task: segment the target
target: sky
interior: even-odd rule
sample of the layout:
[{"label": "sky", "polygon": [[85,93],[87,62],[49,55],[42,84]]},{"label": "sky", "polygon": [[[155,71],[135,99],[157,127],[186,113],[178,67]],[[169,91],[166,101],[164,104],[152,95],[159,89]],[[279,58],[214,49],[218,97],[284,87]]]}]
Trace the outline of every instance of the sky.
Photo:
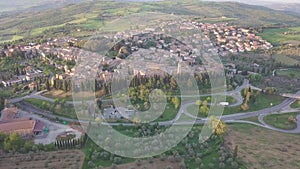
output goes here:
[{"label": "sky", "polygon": [[300,0],[206,0],[209,1],[235,1],[243,3],[255,4],[259,5],[257,4],[264,3],[262,4],[271,3],[300,3]]},{"label": "sky", "polygon": [[[258,2],[262,1],[264,2],[268,2],[272,3],[270,2],[283,3],[300,3],[300,0],[207,0],[210,1],[233,1],[242,2],[246,3],[244,2],[249,2],[253,1]],[[4,4],[7,3],[11,5],[14,3],[20,3],[24,4],[29,3],[27,4],[31,3],[35,3],[48,2],[54,1],[52,0],[0,0],[0,4]],[[146,0],[135,0],[138,1],[148,1]],[[71,0],[66,0],[71,2],[73,1]],[[150,1],[152,0],[148,0]]]}]

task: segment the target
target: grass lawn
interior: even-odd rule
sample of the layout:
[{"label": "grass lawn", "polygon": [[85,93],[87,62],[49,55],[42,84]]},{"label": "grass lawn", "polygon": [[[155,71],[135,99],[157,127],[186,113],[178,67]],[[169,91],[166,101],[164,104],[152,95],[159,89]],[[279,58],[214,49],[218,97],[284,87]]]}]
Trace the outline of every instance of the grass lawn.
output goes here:
[{"label": "grass lawn", "polygon": [[175,118],[178,112],[171,103],[168,103],[166,106],[166,107],[161,117],[158,118],[154,121],[158,122],[171,120]]},{"label": "grass lawn", "polygon": [[285,55],[281,55],[277,54],[278,55],[274,55],[275,60],[277,63],[281,63],[287,65],[292,65],[290,66],[295,65],[298,63],[299,63],[299,61],[295,59]]},{"label": "grass lawn", "polygon": [[15,41],[25,38],[23,36],[17,35],[12,35],[14,36],[10,36],[5,39],[1,39],[0,37],[0,43],[11,42],[11,41]]},{"label": "grass lawn", "polygon": [[258,168],[260,169],[265,168],[280,169],[284,168],[295,169],[300,169],[300,151],[299,147],[300,135],[292,134],[287,134],[274,131],[247,124],[233,124],[228,126],[228,131],[225,137],[225,144],[231,147],[232,152],[236,145],[238,145],[238,158],[244,163],[247,168]]},{"label": "grass lawn", "polygon": [[187,112],[195,116],[197,115],[199,117],[206,117],[206,115],[200,113],[196,113],[199,112],[199,106],[195,105],[190,105],[192,106],[187,107]]},{"label": "grass lawn", "polygon": [[67,105],[61,105],[59,104],[54,107],[54,104],[49,102],[38,99],[31,98],[29,99],[25,99],[24,101],[33,105],[43,110],[53,112],[53,114],[69,118],[77,119],[77,115],[76,114],[73,106]]},{"label": "grass lawn", "polygon": [[[52,90],[43,94],[43,96],[54,99],[58,98],[61,99],[65,99],[67,101],[73,101],[73,93],[71,92],[67,92],[60,90]],[[103,93],[102,91],[98,91],[94,93],[88,92],[80,92],[76,93],[76,98],[74,99],[78,101],[82,99],[83,100],[95,99],[95,94],[98,97],[104,94]]]},{"label": "grass lawn", "polygon": [[226,102],[230,102],[228,103],[233,104],[237,102],[235,98],[228,96],[226,98]]},{"label": "grass lawn", "polygon": [[292,108],[300,108],[300,101],[296,101],[289,106]]},{"label": "grass lawn", "polygon": [[[283,102],[285,98],[277,95],[273,95],[261,94],[256,98],[256,102],[255,103],[251,103],[250,101],[249,108],[249,109],[245,111],[241,110],[240,106],[236,107],[225,107],[223,115],[234,114],[242,112],[247,112],[256,111],[267,108],[274,106],[279,104]],[[271,105],[272,103],[272,106]]]},{"label": "grass lawn", "polygon": [[208,18],[198,19],[196,20],[204,23],[210,23],[225,22],[234,21],[238,19],[239,18],[231,18],[223,17],[220,17],[216,18]]},{"label": "grass lawn", "polygon": [[276,73],[280,76],[286,76],[292,78],[300,79],[300,75],[299,73],[300,69],[290,69],[286,70],[278,70]]},{"label": "grass lawn", "polygon": [[270,115],[264,117],[264,121],[268,124],[275,127],[280,129],[291,130],[296,128],[297,126],[297,124],[295,123],[289,122],[288,118],[291,116],[293,116],[295,117],[300,114],[299,112],[295,112],[293,113],[278,114],[274,114]]},{"label": "grass lawn", "polygon": [[57,28],[59,28],[65,26],[65,24],[58,24],[60,25],[55,25],[51,26],[43,27],[33,29],[30,33],[32,36],[40,35],[41,34],[46,30]]},{"label": "grass lawn", "polygon": [[253,122],[261,124],[260,123],[258,119],[258,116],[253,116],[255,117],[251,117],[243,119],[242,120],[250,121]]},{"label": "grass lawn", "polygon": [[12,41],[14,41],[18,40],[23,39],[23,36],[15,35],[12,37]]},{"label": "grass lawn", "polygon": [[72,96],[72,92],[65,92],[61,90],[52,90],[50,91],[45,92],[47,93],[43,93],[43,97],[44,96],[48,98],[57,99],[55,98],[64,99],[70,101],[74,100],[73,99]]},{"label": "grass lawn", "polygon": [[90,29],[101,29],[99,28],[103,27],[103,22],[99,20],[93,19],[89,19],[91,20],[86,20],[85,22],[81,22],[80,25],[82,25],[83,28]]},{"label": "grass lawn", "polygon": [[265,39],[275,45],[278,45],[291,42],[300,42],[300,27],[292,27],[288,28],[279,28],[265,29],[263,33],[259,34],[264,39]]}]

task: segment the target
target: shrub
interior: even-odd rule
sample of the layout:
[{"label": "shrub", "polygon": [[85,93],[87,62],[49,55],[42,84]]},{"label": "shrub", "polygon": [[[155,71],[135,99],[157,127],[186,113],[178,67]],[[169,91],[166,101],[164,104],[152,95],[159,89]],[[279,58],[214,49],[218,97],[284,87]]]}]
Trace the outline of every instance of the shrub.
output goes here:
[{"label": "shrub", "polygon": [[119,157],[115,157],[113,161],[115,164],[120,164],[122,161],[123,160]]},{"label": "shrub", "polygon": [[141,166],[141,160],[139,158],[137,161],[136,159],[136,164],[137,166]]},{"label": "shrub", "polygon": [[201,164],[201,160],[202,161],[199,157],[195,159],[195,161],[197,164]]},{"label": "shrub", "polygon": [[209,168],[214,169],[215,167],[216,166],[212,163],[209,163],[208,166]]},{"label": "shrub", "polygon": [[173,167],[172,166],[168,166],[164,169],[173,169]]},{"label": "shrub", "polygon": [[219,168],[221,169],[225,168],[225,164],[222,162],[219,163]]}]

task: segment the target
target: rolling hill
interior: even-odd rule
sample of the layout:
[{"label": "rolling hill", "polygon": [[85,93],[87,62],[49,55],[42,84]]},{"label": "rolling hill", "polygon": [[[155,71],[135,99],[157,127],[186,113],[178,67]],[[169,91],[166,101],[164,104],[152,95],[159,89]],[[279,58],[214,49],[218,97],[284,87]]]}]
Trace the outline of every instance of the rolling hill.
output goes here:
[{"label": "rolling hill", "polygon": [[37,11],[45,9],[55,8],[58,7],[62,7],[69,4],[74,4],[79,3],[85,1],[83,0],[51,0],[53,1],[45,0],[33,0],[35,1],[29,0],[11,0],[7,1],[0,1],[0,13],[3,12],[8,12],[12,13],[14,12],[29,11],[33,11],[31,10]]},{"label": "rolling hill", "polygon": [[[184,2],[177,0],[171,0],[148,2],[131,2],[117,1],[96,0],[77,4],[70,4],[66,6],[54,9],[47,9],[40,11],[26,11],[21,13],[2,15],[0,17],[0,41],[4,42],[7,41],[20,39],[24,37],[32,37],[40,35],[49,36],[55,34],[66,34],[78,37],[85,37],[90,35],[99,30],[114,31],[121,31],[123,26],[118,24],[118,20],[125,18],[130,20],[132,15],[135,19],[134,24],[137,26],[147,24],[147,22],[140,24],[139,21],[147,21],[147,13],[155,14],[161,16],[154,19],[149,16],[149,21],[165,19],[171,15],[184,18],[195,19],[204,22],[228,22],[244,26],[270,27],[275,26],[280,26],[284,27],[291,26],[300,26],[300,17],[298,16],[275,10],[266,7],[243,4],[235,2],[206,2],[195,0],[185,0]],[[139,20],[135,18],[140,14],[142,16]]]}]

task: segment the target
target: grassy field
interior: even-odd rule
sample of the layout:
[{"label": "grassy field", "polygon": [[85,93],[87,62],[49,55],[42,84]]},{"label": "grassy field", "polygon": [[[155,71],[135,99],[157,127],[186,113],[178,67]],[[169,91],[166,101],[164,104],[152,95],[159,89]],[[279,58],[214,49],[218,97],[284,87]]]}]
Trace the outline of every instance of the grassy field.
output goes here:
[{"label": "grassy field", "polygon": [[[153,161],[160,160],[161,162],[154,165],[162,164],[161,165],[168,163],[168,157],[173,157],[173,153],[178,153],[179,157],[183,158],[187,169],[197,169],[200,165],[204,168],[218,168],[219,163],[220,151],[219,151],[223,144],[223,136],[210,138],[206,143],[199,143],[199,134],[201,130],[202,126],[194,126],[190,132],[190,134],[177,145],[170,150],[164,153],[164,158],[160,155],[154,157]],[[86,146],[83,150],[85,153],[86,157],[83,169],[93,168],[93,166],[99,166],[108,167],[112,165],[113,159],[118,156],[110,155],[110,153],[106,152],[107,158],[103,157],[104,150],[96,145],[92,140],[88,139]],[[113,128],[121,133],[132,137],[142,131],[140,131],[142,127],[126,127],[122,126]],[[119,162],[120,168],[123,168],[125,163],[127,167],[126,169],[133,165],[136,168],[141,168],[132,162],[137,161],[134,159],[120,157],[121,161]],[[230,169],[232,168],[230,163],[225,163],[225,169]],[[162,131],[166,128],[160,127],[155,129],[155,131]],[[238,162],[240,168],[242,169],[246,168]],[[196,162],[196,157],[200,158],[200,163]],[[97,154],[100,154],[97,160],[92,160],[97,157]],[[139,159],[142,161],[147,160],[149,164],[149,159]],[[147,126],[145,130],[149,130]],[[187,147],[192,146],[192,149]],[[162,167],[155,167],[158,168],[164,168]],[[177,165],[176,162],[172,162]],[[228,158],[227,156],[225,160]],[[92,161],[92,163],[88,161]]]},{"label": "grassy field", "polygon": [[33,29],[30,33],[32,36],[40,35],[42,33],[46,30],[57,28],[63,27],[65,24],[58,24],[60,25],[55,25],[51,26],[43,27]]},{"label": "grassy field", "polygon": [[23,36],[15,35],[14,35],[12,39],[13,41],[18,40],[23,38]]},{"label": "grassy field", "polygon": [[[59,99],[63,99],[69,101],[73,101],[73,97],[73,93],[71,92],[65,92],[61,90],[52,90],[43,94],[43,96],[54,99],[58,98]],[[95,99],[95,94],[98,98],[99,97],[103,95],[103,93],[102,91],[98,91],[94,93],[90,92],[80,92],[76,93],[76,98],[74,98],[76,100],[81,100]]]},{"label": "grassy field", "polygon": [[[190,105],[192,106],[187,107],[187,112],[188,112],[193,115],[197,115],[198,117],[207,117],[207,115],[199,113],[198,114],[196,113],[198,109],[199,111],[199,106],[195,105]],[[232,97],[226,97],[226,101],[230,103],[231,104],[232,104],[236,103],[236,100]],[[200,97],[200,101],[201,99],[202,101],[207,99],[209,97]]]},{"label": "grassy field", "polygon": [[218,17],[216,18],[203,18],[199,19],[201,18],[194,20],[197,21],[207,23],[213,23],[224,22],[235,21],[239,18],[232,18],[222,17]]},{"label": "grassy field", "polygon": [[244,124],[235,124],[229,126],[228,134],[226,134],[225,139],[225,143],[233,150],[236,145],[240,146],[239,147],[238,152],[238,159],[244,162],[245,166],[248,168],[264,168],[281,169],[283,168],[296,169],[300,168],[300,151],[299,146],[300,136],[296,135],[281,133],[257,127],[252,125]]},{"label": "grassy field", "polygon": [[300,69],[290,69],[286,70],[279,70],[275,73],[277,73],[277,75],[282,76],[287,76],[285,77],[300,79],[300,72],[299,74]]},{"label": "grassy field", "polygon": [[208,116],[200,113],[196,113],[199,111],[199,106],[195,105],[190,105],[192,106],[187,107],[187,112],[193,115],[197,115],[197,117],[205,117]]},{"label": "grassy field", "polygon": [[[240,107],[241,106],[233,107],[225,107],[224,110],[223,115],[235,114],[238,113],[254,111],[260,110],[266,108],[271,107],[271,102],[273,107],[274,106],[280,104],[284,99],[283,97],[275,95],[271,95],[261,94],[256,98],[256,102],[254,103],[250,103],[249,106],[250,106],[248,110],[247,111],[243,111]],[[193,106],[189,106],[187,109],[188,112],[194,115],[196,115],[195,111],[200,109],[195,105],[191,105]],[[206,117],[206,115],[198,113],[198,117]],[[229,98],[226,100],[228,101],[231,99]]]},{"label": "grassy field", "polygon": [[[2,42],[15,40],[23,37],[25,38],[43,34],[49,36],[55,34],[61,36],[61,32],[56,32],[56,29],[64,27],[66,32],[73,32],[81,27],[81,34],[87,34],[91,35],[91,31],[99,31],[99,28],[103,28],[103,31],[118,31],[130,28],[130,26],[135,27],[142,27],[148,25],[153,25],[156,21],[169,20],[175,17],[180,18],[190,18],[199,19],[203,22],[229,22],[235,24],[246,26],[254,26],[271,25],[279,23],[292,26],[300,24],[300,20],[297,17],[279,12],[258,7],[235,3],[227,3],[205,2],[193,0],[181,1],[165,0],[167,1],[147,2],[129,2],[120,1],[116,2],[96,1],[73,5],[69,5],[59,9],[53,9],[37,12],[33,11],[24,13],[14,14],[10,16],[0,18],[0,37]],[[282,40],[292,41],[299,40],[298,32],[299,27],[290,28],[275,30],[265,30],[264,36],[275,42]],[[136,15],[134,14],[139,14],[137,19],[130,19],[125,17]],[[282,37],[281,32],[289,31],[291,34]],[[155,13],[165,17],[153,19]],[[119,21],[124,17],[125,22]],[[147,13],[147,17],[141,14]],[[46,34],[44,30],[50,30]],[[76,33],[71,35],[80,35]],[[276,36],[272,37],[275,32]],[[102,20],[105,24],[103,25]]]},{"label": "grassy field", "polygon": [[[256,102],[254,103],[249,102],[249,109],[245,111],[242,111],[240,107],[241,106],[235,107],[225,107],[223,115],[233,114],[241,112],[248,112],[255,111],[271,107],[277,105],[284,101],[285,98],[277,95],[271,95],[261,94],[256,98]],[[272,106],[271,105],[272,103]]]},{"label": "grassy field", "polygon": [[264,121],[268,124],[275,127],[280,129],[291,130],[296,128],[298,124],[294,123],[291,122],[287,119],[291,116],[295,117],[300,114],[299,112],[294,112],[296,113],[277,114],[275,114],[269,115],[264,117]]},{"label": "grassy field", "polygon": [[60,99],[64,99],[69,101],[73,100],[72,96],[72,92],[65,92],[61,90],[50,90],[52,91],[48,91],[44,93],[43,92],[43,96],[54,99],[58,98]]},{"label": "grassy field", "polygon": [[278,45],[288,43],[295,43],[300,44],[300,27],[290,27],[288,28],[279,28],[265,29],[263,33],[259,34],[264,39],[265,39],[275,45]]},{"label": "grassy field", "polygon": [[178,112],[171,103],[168,103],[166,106],[166,107],[161,117],[158,118],[154,121],[158,122],[171,120],[175,118]]},{"label": "grassy field", "polygon": [[255,117],[251,117],[243,119],[241,120],[252,121],[250,122],[260,123],[257,116],[253,116]]},{"label": "grassy field", "polygon": [[273,56],[275,60],[277,63],[281,63],[285,65],[292,66],[297,64],[300,63],[299,60],[298,60],[286,55],[281,55],[277,54]]},{"label": "grassy field", "polygon": [[33,105],[34,106],[43,110],[49,111],[56,115],[57,115],[69,118],[77,119],[77,116],[75,112],[74,107],[69,105],[65,105],[57,104],[55,107],[53,103],[52,103],[38,99],[31,98],[29,99],[25,99],[24,101]]},{"label": "grassy field", "polygon": [[300,101],[295,101],[295,102],[291,104],[291,108],[300,108]]}]

